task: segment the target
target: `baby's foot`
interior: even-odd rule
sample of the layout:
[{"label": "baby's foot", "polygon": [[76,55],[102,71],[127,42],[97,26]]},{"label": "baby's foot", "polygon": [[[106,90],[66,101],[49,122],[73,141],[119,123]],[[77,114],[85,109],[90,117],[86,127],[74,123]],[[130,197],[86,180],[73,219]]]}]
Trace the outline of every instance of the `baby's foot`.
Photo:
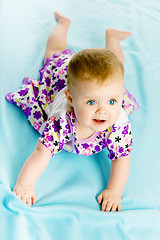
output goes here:
[{"label": "baby's foot", "polygon": [[71,20],[65,16],[56,11],[55,14],[55,18],[57,22],[63,22],[64,24],[64,22],[68,24],[70,24]]},{"label": "baby's foot", "polygon": [[114,29],[107,29],[106,32],[106,37],[108,38],[109,37],[113,37],[120,41],[123,40],[131,35],[131,33],[126,31],[122,31]]}]

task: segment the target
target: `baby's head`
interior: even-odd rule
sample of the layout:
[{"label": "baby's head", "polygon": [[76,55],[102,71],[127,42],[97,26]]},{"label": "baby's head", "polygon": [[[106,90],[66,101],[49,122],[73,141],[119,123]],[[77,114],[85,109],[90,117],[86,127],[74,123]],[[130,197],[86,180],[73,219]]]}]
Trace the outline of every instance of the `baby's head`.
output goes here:
[{"label": "baby's head", "polygon": [[122,103],[122,99],[124,88],[124,69],[123,65],[117,57],[113,53],[106,49],[101,49],[97,48],[95,49],[87,49],[77,52],[71,59],[68,66],[67,79],[67,89],[65,92],[68,101],[73,108],[78,122],[83,128],[89,128],[94,131],[102,131],[114,124],[118,119],[120,114]]},{"label": "baby's head", "polygon": [[93,79],[97,84],[98,85],[102,85],[109,80],[111,76],[118,72],[122,74],[124,77],[124,69],[123,65],[115,55],[110,51],[106,49],[100,48],[97,48],[93,49],[85,49],[76,53],[72,58],[69,63],[68,70],[67,85],[70,92],[72,91],[72,87],[80,83],[82,84],[87,81],[92,81],[93,83]]}]

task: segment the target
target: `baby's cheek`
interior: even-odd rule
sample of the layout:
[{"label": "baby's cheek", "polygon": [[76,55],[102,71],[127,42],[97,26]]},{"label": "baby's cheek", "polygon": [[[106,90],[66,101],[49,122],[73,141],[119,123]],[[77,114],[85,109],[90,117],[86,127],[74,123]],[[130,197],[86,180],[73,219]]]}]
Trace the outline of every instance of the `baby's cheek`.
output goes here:
[{"label": "baby's cheek", "polygon": [[83,113],[82,111],[80,115],[82,119],[87,120],[88,119],[88,115],[87,112],[83,111]]},{"label": "baby's cheek", "polygon": [[91,117],[89,111],[82,110],[84,111],[81,111],[79,115],[82,120],[83,121],[87,122]]},{"label": "baby's cheek", "polygon": [[79,108],[75,109],[75,114],[78,121],[81,122],[85,117],[85,115],[83,109],[77,109]]},{"label": "baby's cheek", "polygon": [[120,115],[121,111],[121,107],[120,109],[118,108],[116,109],[112,112],[112,122],[115,123],[118,119]]},{"label": "baby's cheek", "polygon": [[120,107],[115,111],[115,114],[116,122],[120,116],[121,111],[121,107]]}]

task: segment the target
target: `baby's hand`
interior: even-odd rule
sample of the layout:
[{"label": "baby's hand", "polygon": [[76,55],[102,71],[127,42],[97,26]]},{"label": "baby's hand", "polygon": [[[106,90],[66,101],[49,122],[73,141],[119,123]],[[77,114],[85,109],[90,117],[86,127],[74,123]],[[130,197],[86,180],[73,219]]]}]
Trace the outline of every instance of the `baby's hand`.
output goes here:
[{"label": "baby's hand", "polygon": [[104,190],[99,196],[98,194],[97,200],[99,204],[102,204],[102,209],[100,210],[108,212],[110,211],[115,212],[116,210],[121,211],[121,195],[114,191],[110,189],[108,189]]},{"label": "baby's hand", "polygon": [[23,201],[31,207],[31,203],[32,204],[34,205],[37,199],[35,193],[35,192],[32,186],[30,185],[16,184],[14,188],[13,193],[14,193]]}]

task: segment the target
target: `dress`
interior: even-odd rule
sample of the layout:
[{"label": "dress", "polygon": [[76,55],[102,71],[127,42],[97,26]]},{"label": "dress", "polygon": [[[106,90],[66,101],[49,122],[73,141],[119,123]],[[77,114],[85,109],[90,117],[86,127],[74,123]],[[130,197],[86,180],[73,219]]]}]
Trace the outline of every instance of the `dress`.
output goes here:
[{"label": "dress", "polygon": [[52,58],[48,58],[40,72],[41,81],[32,79],[29,77],[24,77],[22,88],[14,92],[6,94],[6,99],[10,102],[20,107],[23,111],[31,124],[41,135],[39,139],[51,152],[53,157],[55,153],[59,153],[62,149],[68,152],[71,152],[88,156],[99,152],[107,147],[109,151],[108,157],[112,160],[114,160],[123,156],[127,156],[132,150],[132,144],[131,125],[127,116],[129,114],[138,108],[138,104],[132,95],[131,96],[126,89],[123,98],[123,102],[120,116],[116,123],[107,129],[101,132],[96,132],[89,138],[82,140],[78,140],[76,132],[77,122],[73,109],[69,105],[65,97],[64,91],[66,87],[67,75],[67,69],[69,61],[74,53],[72,50],[68,49],[59,54],[54,54]]}]

